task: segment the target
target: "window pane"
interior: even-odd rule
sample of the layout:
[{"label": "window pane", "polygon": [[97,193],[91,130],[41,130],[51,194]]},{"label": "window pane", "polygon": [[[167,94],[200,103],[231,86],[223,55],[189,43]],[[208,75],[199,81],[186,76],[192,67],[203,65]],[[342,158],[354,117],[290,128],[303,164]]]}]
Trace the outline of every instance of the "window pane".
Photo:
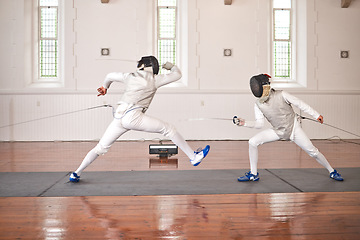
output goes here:
[{"label": "window pane", "polygon": [[176,0],[158,0],[158,6],[176,6]]},{"label": "window pane", "polygon": [[275,40],[290,40],[290,10],[275,10],[274,13],[274,20],[275,24],[274,35]]},{"label": "window pane", "polygon": [[[158,49],[157,55],[160,66],[168,61],[176,65],[176,52],[177,46],[176,29],[177,21],[176,17],[177,11],[177,0],[158,0],[158,20],[157,24],[158,34]],[[159,73],[165,73],[168,71],[161,68]]]},{"label": "window pane", "polygon": [[291,44],[290,42],[276,41],[274,43],[274,68],[275,77],[280,78],[290,78],[291,76]]},{"label": "window pane", "polygon": [[176,36],[176,27],[175,29],[176,23],[176,9],[174,8],[160,8],[159,11],[159,38],[175,38]]},{"label": "window pane", "polygon": [[158,53],[159,57],[163,63],[167,62],[168,61],[174,63],[176,58],[176,41],[174,40],[159,40],[158,43],[158,48],[159,52]]},{"label": "window pane", "polygon": [[[158,58],[160,66],[165,63],[167,62],[176,63],[176,40],[158,40]],[[164,69],[161,69],[161,73],[164,73]]]},{"label": "window pane", "polygon": [[57,77],[57,51],[58,53],[57,44],[57,40],[41,40],[40,43],[40,77]]},{"label": "window pane", "polygon": [[40,37],[43,38],[56,38],[57,36],[57,8],[42,8],[40,9],[41,13],[41,21],[40,25],[41,25],[40,33],[41,33]]},{"label": "window pane", "polygon": [[39,0],[39,15],[40,13],[39,22],[40,30],[39,49],[39,78],[54,78],[58,77],[58,20],[58,0]]},{"label": "window pane", "polygon": [[273,0],[273,8],[291,8],[291,0]]}]

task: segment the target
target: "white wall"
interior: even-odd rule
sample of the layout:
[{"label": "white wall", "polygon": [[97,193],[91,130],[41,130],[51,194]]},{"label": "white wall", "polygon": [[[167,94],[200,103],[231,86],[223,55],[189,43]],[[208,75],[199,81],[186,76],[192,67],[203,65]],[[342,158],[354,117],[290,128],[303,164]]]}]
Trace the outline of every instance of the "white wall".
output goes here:
[{"label": "white wall", "polygon": [[[39,88],[29,85],[29,67],[31,63],[28,57],[29,38],[27,6],[29,0],[0,0],[0,29],[2,34],[0,38],[0,140],[38,141],[45,140],[90,140],[99,139],[112,118],[110,109],[102,108],[49,118],[47,117],[100,105],[106,103],[115,104],[121,96],[122,88],[114,84],[106,97],[96,97],[96,88],[100,86],[105,75],[113,71],[133,71],[136,63],[111,60],[105,60],[100,55],[100,48],[108,46],[111,50],[111,59],[138,59],[143,55],[154,54],[154,31],[153,24],[154,2],[147,0],[112,0],[107,4],[101,4],[99,0],[81,0],[65,1],[65,54],[64,87],[48,89]],[[223,0],[189,0],[185,6],[188,25],[188,53],[187,66],[180,66],[189,70],[185,76],[188,87],[160,89],[147,113],[172,123],[188,139],[247,139],[259,131],[234,126],[231,121],[187,121],[193,118],[231,118],[235,115],[253,120],[253,104],[255,99],[249,91],[248,81],[252,75],[269,71],[269,0],[234,0],[232,6],[225,6]],[[297,36],[306,34],[306,42],[299,47],[299,51],[305,52],[306,87],[286,89],[312,106],[324,116],[326,122],[360,135],[359,121],[360,117],[360,79],[358,72],[360,65],[360,29],[356,23],[360,23],[360,1],[354,0],[348,9],[340,8],[340,0],[307,0],[304,6],[306,10],[306,23],[297,23],[307,31],[300,32]],[[311,122],[304,122],[303,126],[310,138],[324,139],[335,135],[344,138],[356,138],[349,134]],[[124,135],[121,139],[144,139],[165,138],[160,135],[131,132]],[[340,50],[350,50],[350,59],[339,59]],[[231,48],[234,56],[226,58],[222,56],[223,48]],[[38,118],[45,119],[8,127],[1,127]]]}]

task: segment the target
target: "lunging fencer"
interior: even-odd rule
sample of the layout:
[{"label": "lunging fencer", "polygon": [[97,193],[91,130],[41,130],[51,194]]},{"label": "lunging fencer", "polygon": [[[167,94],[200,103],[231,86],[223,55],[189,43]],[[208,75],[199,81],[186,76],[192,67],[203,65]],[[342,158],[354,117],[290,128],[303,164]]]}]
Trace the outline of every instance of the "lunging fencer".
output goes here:
[{"label": "lunging fencer", "polygon": [[78,182],[83,171],[88,166],[100,155],[105,154],[116,140],[125,133],[130,130],[134,130],[155,133],[159,133],[167,137],[183,151],[189,157],[191,165],[196,166],[207,156],[211,146],[207,145],[203,150],[193,151],[192,149],[180,134],[176,131],[175,127],[158,119],[149,116],[145,114],[158,88],[165,85],[180,79],[182,75],[180,69],[175,65],[167,61],[162,67],[172,72],[158,75],[159,69],[159,65],[157,59],[153,56],[144,56],[138,62],[137,71],[133,73],[120,73],[116,72],[107,74],[103,84],[97,91],[99,92],[98,96],[105,95],[108,89],[113,82],[120,82],[125,84],[125,90],[114,114],[114,118],[97,145],[91,150],[86,155],[78,169],[70,175],[69,181],[74,182]]},{"label": "lunging fencer", "polygon": [[257,181],[260,179],[257,167],[258,159],[258,146],[267,143],[279,140],[291,140],[304,150],[310,156],[314,158],[324,167],[328,170],[331,178],[338,181],[343,181],[342,176],[334,169],[331,166],[323,154],[314,146],[301,127],[299,118],[293,110],[292,106],[296,107],[315,118],[318,122],[323,123],[323,116],[301,100],[284,91],[272,89],[269,80],[270,76],[266,74],[261,74],[252,77],[250,80],[250,87],[253,94],[257,99],[254,106],[255,116],[255,121],[246,121],[236,116],[233,119],[234,124],[250,128],[255,128],[259,129],[263,127],[265,117],[273,127],[257,134],[249,140],[249,149],[250,171],[245,173],[245,175],[238,178],[239,182],[250,181]]}]

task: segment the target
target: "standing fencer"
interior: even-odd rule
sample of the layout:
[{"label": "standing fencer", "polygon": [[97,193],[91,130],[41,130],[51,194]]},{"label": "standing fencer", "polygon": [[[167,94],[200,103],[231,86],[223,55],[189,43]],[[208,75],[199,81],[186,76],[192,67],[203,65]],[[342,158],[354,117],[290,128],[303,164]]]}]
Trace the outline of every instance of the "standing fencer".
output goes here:
[{"label": "standing fencer", "polygon": [[159,69],[159,65],[157,59],[153,56],[144,56],[138,62],[137,71],[133,73],[108,73],[102,86],[96,90],[99,92],[98,96],[105,95],[112,82],[121,82],[126,85],[124,94],[119,102],[112,121],[97,145],[86,155],[78,169],[70,175],[69,181],[74,182],[79,182],[81,174],[85,168],[91,164],[98,156],[106,153],[114,142],[122,135],[130,130],[134,130],[155,133],[160,133],[167,137],[181,149],[189,158],[192,165],[197,166],[208,153],[211,147],[208,144],[203,150],[194,151],[172,125],[152,117],[145,114],[158,88],[165,85],[180,79],[182,75],[178,67],[170,62],[165,63],[162,67],[172,72],[158,75]]},{"label": "standing fencer", "polygon": [[279,140],[290,140],[295,143],[324,167],[330,172],[330,178],[334,179],[338,181],[343,181],[341,175],[334,169],[331,166],[323,154],[314,146],[301,127],[299,120],[292,107],[295,106],[316,119],[323,124],[323,116],[301,100],[284,91],[275,90],[270,87],[269,75],[265,74],[262,74],[251,77],[250,81],[250,87],[254,96],[258,98],[254,107],[256,121],[246,121],[236,116],[233,119],[234,124],[251,128],[263,128],[265,117],[273,127],[257,134],[249,140],[249,149],[250,171],[245,173],[245,175],[238,178],[239,182],[248,181],[259,181],[259,174],[257,170],[258,156],[258,146],[262,144]]}]

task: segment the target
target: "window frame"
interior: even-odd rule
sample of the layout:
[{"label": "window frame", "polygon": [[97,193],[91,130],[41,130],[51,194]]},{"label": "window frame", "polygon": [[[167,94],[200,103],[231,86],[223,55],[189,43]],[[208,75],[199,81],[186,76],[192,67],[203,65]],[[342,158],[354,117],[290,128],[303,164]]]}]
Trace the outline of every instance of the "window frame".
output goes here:
[{"label": "window frame", "polygon": [[49,78],[41,78],[40,75],[40,7],[39,0],[33,0],[27,1],[25,5],[30,14],[24,17],[28,19],[27,23],[29,34],[27,40],[30,44],[26,47],[25,62],[26,70],[28,66],[29,71],[25,71],[25,76],[26,84],[28,88],[39,88],[43,89],[64,88],[64,33],[65,32],[64,25],[64,11],[65,5],[64,1],[59,0],[57,8],[57,27],[58,41],[57,48],[58,46],[57,57],[58,57],[57,64],[57,77]]},{"label": "window frame", "polygon": [[[37,59],[38,67],[38,78],[42,80],[53,81],[57,81],[59,74],[59,43],[59,1],[57,6],[40,6],[39,2],[42,0],[38,0],[38,52],[38,61]],[[57,45],[55,55],[57,59],[54,61],[56,62],[55,67],[55,76],[45,76],[45,74],[41,73],[44,71],[42,65],[46,63],[43,63],[44,59],[42,57],[42,43],[40,43],[44,40],[52,40],[56,41],[55,44]],[[42,37],[42,9],[47,9],[45,8],[49,9],[51,8],[56,9],[56,27],[55,25],[56,31],[56,37]]]},{"label": "window frame", "polygon": [[[177,91],[180,89],[196,88],[196,83],[189,80],[189,49],[188,18],[188,0],[180,1],[176,0],[176,5],[177,9],[176,14],[176,52],[176,65],[180,68],[182,75],[181,79],[175,82],[169,84],[160,89],[160,92],[165,91]],[[158,56],[157,57],[159,61],[158,54],[158,0],[154,0],[154,17],[153,19],[155,32],[154,30],[153,38],[154,56]],[[171,71],[164,70],[159,73],[161,74],[165,74]]]},{"label": "window frame", "polygon": [[[296,16],[296,12],[294,0],[290,0],[291,4],[291,7],[274,7],[274,1],[271,1],[271,34],[272,32],[271,41],[271,71],[272,81],[279,83],[296,83],[296,27],[295,22]],[[275,55],[276,54],[275,47],[275,42],[289,42],[291,46],[290,49],[290,68],[289,72],[290,76],[288,77],[276,77],[275,70],[275,64],[276,60]],[[289,11],[289,38],[288,40],[280,39],[275,39],[275,12],[281,10]]]},{"label": "window frame", "polygon": [[[166,62],[161,61],[163,60],[158,56],[160,55],[159,48],[159,41],[164,40],[174,40],[175,42],[175,57],[173,62],[172,62],[175,66],[179,61],[179,37],[178,39],[179,33],[179,15],[178,13],[179,9],[179,5],[178,7],[179,1],[177,0],[174,1],[176,2],[175,6],[159,6],[159,0],[156,0],[156,41],[155,39],[156,45],[156,55],[159,61],[160,66]],[[175,30],[174,32],[175,36],[172,38],[161,38],[160,35],[160,9],[174,9],[175,11],[175,27],[174,25]],[[159,74],[168,72],[170,71],[160,68]]]}]

